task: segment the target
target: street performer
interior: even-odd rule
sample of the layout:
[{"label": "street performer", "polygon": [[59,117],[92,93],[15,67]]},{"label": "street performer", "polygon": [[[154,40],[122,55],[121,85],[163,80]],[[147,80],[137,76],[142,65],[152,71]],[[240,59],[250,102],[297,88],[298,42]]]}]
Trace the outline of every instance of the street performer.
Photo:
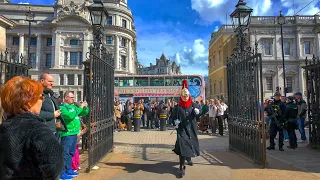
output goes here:
[{"label": "street performer", "polygon": [[182,91],[181,89],[179,104],[174,107],[173,111],[172,116],[175,122],[177,133],[177,139],[175,144],[175,148],[172,150],[179,156],[180,162],[179,174],[182,178],[185,174],[185,162],[187,159],[189,165],[193,165],[192,160],[191,162],[191,157],[196,157],[200,155],[198,138],[197,135],[197,124],[196,117],[201,116],[201,108],[197,104],[192,102],[188,88],[187,80],[183,80],[182,83]]}]

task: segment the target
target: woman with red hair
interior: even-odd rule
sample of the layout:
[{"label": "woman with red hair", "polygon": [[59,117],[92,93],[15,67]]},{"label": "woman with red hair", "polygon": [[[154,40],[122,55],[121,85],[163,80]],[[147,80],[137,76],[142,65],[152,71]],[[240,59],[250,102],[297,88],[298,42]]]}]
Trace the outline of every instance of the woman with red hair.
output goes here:
[{"label": "woman with red hair", "polygon": [[60,177],[63,166],[63,149],[54,136],[48,127],[38,115],[40,111],[44,97],[42,94],[43,88],[40,83],[27,77],[18,76],[11,79],[2,87],[0,95],[1,97],[1,105],[7,118],[0,126],[0,179],[27,179],[38,180],[47,179],[54,180]]},{"label": "woman with red hair", "polygon": [[195,157],[200,155],[199,144],[197,134],[197,122],[196,118],[201,115],[201,110],[200,106],[193,102],[189,92],[188,87],[187,80],[183,80],[182,83],[182,90],[181,90],[179,103],[173,110],[172,117],[175,122],[177,133],[177,138],[174,150],[173,150],[179,157],[180,163],[179,174],[182,178],[185,174],[185,162],[187,159],[189,165],[193,165],[192,160],[191,162],[191,157]]}]

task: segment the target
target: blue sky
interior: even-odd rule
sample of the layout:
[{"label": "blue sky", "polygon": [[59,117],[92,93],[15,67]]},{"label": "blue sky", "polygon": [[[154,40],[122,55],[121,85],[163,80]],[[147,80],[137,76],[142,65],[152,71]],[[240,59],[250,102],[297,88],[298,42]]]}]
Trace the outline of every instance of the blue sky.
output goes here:
[{"label": "blue sky", "polygon": [[[174,60],[181,65],[182,73],[187,74],[207,74],[208,58],[208,48],[211,32],[216,31],[222,24],[226,23],[226,19],[230,23],[229,15],[233,10],[238,0],[128,0],[128,7],[132,10],[135,20],[135,24],[137,32],[138,49],[137,50],[139,61],[146,66],[150,63],[155,63],[155,59],[160,57],[163,51],[167,58]],[[319,0],[315,0],[309,5],[305,9],[301,9],[312,0],[246,0],[248,6],[254,9],[253,15],[278,15],[281,8],[285,15],[292,15],[299,10],[299,15],[313,15],[319,12]],[[27,2],[31,4],[53,4],[55,0],[10,0],[14,3]]]}]

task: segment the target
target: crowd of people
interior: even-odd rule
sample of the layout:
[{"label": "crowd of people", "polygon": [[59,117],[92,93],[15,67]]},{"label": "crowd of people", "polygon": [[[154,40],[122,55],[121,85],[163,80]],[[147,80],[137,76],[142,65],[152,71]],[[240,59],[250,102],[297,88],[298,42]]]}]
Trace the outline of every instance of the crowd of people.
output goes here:
[{"label": "crowd of people", "polygon": [[[266,99],[264,105],[264,113],[266,125],[267,139],[270,139],[270,146],[266,148],[269,150],[275,150],[275,140],[278,133],[279,150],[284,152],[283,146],[285,141],[289,142],[289,146],[287,148],[293,149],[297,148],[299,143],[307,142],[305,131],[305,122],[307,114],[307,106],[306,102],[302,98],[302,93],[300,92],[295,93],[294,96],[287,97],[283,96],[277,91],[274,95],[273,99]],[[299,130],[302,139],[298,141],[296,135],[295,130]]]},{"label": "crowd of people", "polygon": [[80,162],[78,149],[78,145],[80,137],[87,129],[85,124],[80,120],[89,113],[88,102],[83,102],[74,103],[74,93],[70,91],[66,91],[63,97],[57,96],[52,90],[54,79],[50,74],[45,73],[41,75],[39,81],[34,80],[27,77],[17,76],[11,79],[2,87],[0,96],[1,98],[1,106],[3,110],[3,121],[0,127],[0,179],[28,179],[39,180],[46,179],[55,180],[59,179],[66,180],[71,180],[78,175],[79,163]]},{"label": "crowd of people", "polygon": [[[134,131],[133,127],[139,128],[142,127],[149,129],[156,129],[165,130],[168,128],[173,128],[176,126],[174,120],[175,115],[173,111],[174,107],[178,106],[178,102],[173,100],[169,99],[165,102],[157,99],[150,101],[145,101],[144,99],[140,99],[137,103],[133,103],[131,98],[124,102],[120,102],[119,100],[115,100],[114,105],[114,110],[115,132],[122,131]],[[227,117],[228,119],[228,107],[222,100],[216,99],[212,99],[206,101],[202,100],[200,102],[193,99],[191,101],[196,104],[201,108],[202,112],[196,119],[198,123],[198,131],[203,132],[209,133],[209,128],[211,131],[210,135],[215,136],[223,136],[224,130],[228,129]],[[134,126],[135,123],[138,123],[138,126]]]}]

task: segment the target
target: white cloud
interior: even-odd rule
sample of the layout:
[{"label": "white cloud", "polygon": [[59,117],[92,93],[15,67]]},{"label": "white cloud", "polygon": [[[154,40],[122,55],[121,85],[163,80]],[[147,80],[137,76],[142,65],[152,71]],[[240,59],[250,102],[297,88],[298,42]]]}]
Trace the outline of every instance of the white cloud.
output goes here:
[{"label": "white cloud", "polygon": [[[286,15],[290,15],[290,16],[294,15],[294,11],[300,15],[313,15],[319,12],[320,10],[317,6],[318,1],[315,1],[299,12],[297,12],[310,2],[305,0],[294,0],[296,1],[288,0],[244,0],[247,2],[247,6],[253,8],[253,16],[275,15],[279,15],[279,11],[282,9]],[[202,25],[210,25],[216,22],[226,23],[231,23],[230,18],[230,14],[234,11],[237,1],[233,0],[191,0],[191,5],[193,10],[197,11],[199,14],[201,19],[195,21],[195,23]],[[293,1],[295,3],[293,6]]]},{"label": "white cloud", "polygon": [[216,26],[214,30],[214,32],[217,32],[219,30],[219,26]]}]

